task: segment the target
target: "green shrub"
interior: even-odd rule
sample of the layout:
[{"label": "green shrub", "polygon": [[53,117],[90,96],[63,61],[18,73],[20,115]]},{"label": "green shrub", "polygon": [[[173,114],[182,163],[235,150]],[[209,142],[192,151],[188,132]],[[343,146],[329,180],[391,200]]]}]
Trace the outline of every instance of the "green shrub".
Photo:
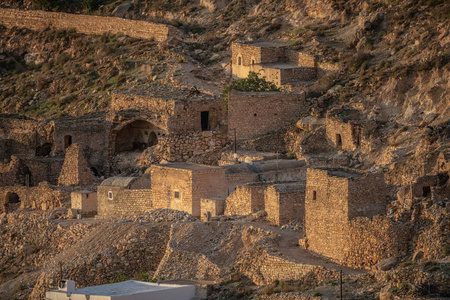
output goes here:
[{"label": "green shrub", "polygon": [[235,80],[229,85],[222,90],[223,99],[223,103],[224,107],[228,107],[228,96],[230,91],[234,90],[238,91],[257,92],[271,92],[269,91],[279,92],[282,90],[273,83],[268,81],[263,78],[258,77],[257,73],[253,72],[249,72],[247,78]]},{"label": "green shrub", "polygon": [[101,0],[83,0],[83,5],[84,9],[85,9],[89,12],[91,12],[97,10],[100,4],[101,4]]}]

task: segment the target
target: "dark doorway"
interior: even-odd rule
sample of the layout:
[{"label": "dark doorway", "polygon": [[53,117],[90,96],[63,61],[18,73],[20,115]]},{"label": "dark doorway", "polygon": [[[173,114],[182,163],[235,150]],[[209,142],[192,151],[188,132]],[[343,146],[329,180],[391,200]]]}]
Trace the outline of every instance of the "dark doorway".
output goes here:
[{"label": "dark doorway", "polygon": [[336,134],[336,146],[337,148],[341,148],[342,146],[342,141],[341,136],[340,134]]},{"label": "dark doorway", "polygon": [[202,131],[206,131],[210,130],[209,125],[209,111],[202,111],[201,114],[201,125]]},{"label": "dark doorway", "polygon": [[98,168],[92,167],[90,168],[92,172],[94,175],[94,176],[98,177],[102,176],[101,175],[97,169]]},{"label": "dark doorway", "polygon": [[423,197],[427,197],[428,196],[431,194],[431,187],[429,186],[425,186],[422,188],[423,192]]},{"label": "dark doorway", "polygon": [[148,143],[149,147],[156,145],[157,145],[158,141],[158,139],[156,133],[152,131],[149,135],[148,138]]},{"label": "dark doorway", "polygon": [[72,136],[68,135],[67,134],[64,138],[64,148],[66,149],[70,146],[72,145]]},{"label": "dark doorway", "polygon": [[47,156],[51,153],[53,144],[49,143],[46,143],[40,146],[36,147],[36,156],[40,156],[42,157]]},{"label": "dark doorway", "polygon": [[11,212],[17,210],[20,206],[21,200],[20,202],[20,198],[17,193],[12,193],[8,192],[6,195],[5,204],[5,211],[7,212]]}]

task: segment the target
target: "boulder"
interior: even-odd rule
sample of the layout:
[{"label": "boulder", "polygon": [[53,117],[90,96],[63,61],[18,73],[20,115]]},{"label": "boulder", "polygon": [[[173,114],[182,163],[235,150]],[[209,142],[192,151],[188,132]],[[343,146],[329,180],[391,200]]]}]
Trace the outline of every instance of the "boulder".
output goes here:
[{"label": "boulder", "polygon": [[386,271],[392,268],[397,262],[396,258],[392,257],[385,259],[381,261],[374,266],[375,270],[380,271]]}]

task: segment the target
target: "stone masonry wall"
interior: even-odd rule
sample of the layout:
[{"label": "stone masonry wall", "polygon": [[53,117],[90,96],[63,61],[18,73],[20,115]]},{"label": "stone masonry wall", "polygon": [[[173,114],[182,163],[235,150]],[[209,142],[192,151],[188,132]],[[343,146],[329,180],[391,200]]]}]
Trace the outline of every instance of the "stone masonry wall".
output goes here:
[{"label": "stone masonry wall", "polygon": [[266,188],[267,184],[247,184],[249,185],[238,186],[235,191],[228,196],[225,202],[225,215],[248,215],[256,211],[264,208],[264,192]]},{"label": "stone masonry wall", "polygon": [[366,174],[364,180],[355,179],[349,181],[348,188],[348,216],[350,220],[357,217],[372,217],[376,215],[385,215],[386,213],[387,202],[386,197],[386,186],[383,173],[374,173],[372,174]]},{"label": "stone masonry wall", "polygon": [[150,95],[143,95],[127,93],[113,93],[110,105],[111,110],[115,111],[126,110],[141,110],[155,113],[163,115],[173,115],[175,110],[175,100],[164,99]]},{"label": "stone masonry wall", "polygon": [[17,173],[19,172],[20,160],[20,159],[14,156],[12,156],[12,160],[8,163],[4,163],[0,162],[0,186],[11,186],[15,184],[16,182]]},{"label": "stone masonry wall", "polygon": [[91,185],[96,183],[96,180],[86,161],[83,156],[81,148],[77,144],[73,144],[66,150],[66,157],[58,181],[58,185],[63,185],[67,186],[74,185]]},{"label": "stone masonry wall", "polygon": [[28,188],[24,186],[20,186],[0,187],[0,211],[4,210],[6,204],[8,204],[9,194],[14,193],[18,196],[20,203],[20,208],[24,209],[28,209],[45,210],[54,209],[63,206],[66,200],[70,197],[68,193],[65,193],[52,187],[46,182],[42,182],[36,187],[32,187]]},{"label": "stone masonry wall", "polygon": [[[326,133],[329,140],[331,140],[335,147],[336,148],[341,148],[345,150],[355,150],[359,146],[353,131],[352,124],[350,123],[345,123],[337,119],[331,118],[327,118],[326,123]],[[338,140],[337,135],[340,135],[341,143],[339,144]]]},{"label": "stone masonry wall", "polygon": [[201,199],[204,198],[218,198],[216,197],[225,198],[227,195],[227,189],[225,179],[225,170],[222,168],[215,167],[217,168],[212,168],[204,169],[193,172],[192,191],[192,212],[189,212],[195,217],[201,217]]},{"label": "stone masonry wall", "polygon": [[305,184],[278,184],[267,187],[265,194],[265,210],[266,210],[268,219],[274,224],[279,225],[285,224],[291,221],[296,221],[303,222],[305,210]]},{"label": "stone masonry wall", "polygon": [[396,222],[386,216],[376,216],[372,219],[366,218],[356,218],[350,222],[348,236],[348,248],[343,261],[346,265],[359,268],[368,268],[389,257],[394,257],[403,251],[407,251],[411,238],[410,226],[399,222]]},{"label": "stone masonry wall", "polygon": [[0,23],[8,27],[24,27],[33,30],[37,30],[44,29],[48,27],[52,27],[63,30],[74,29],[78,32],[86,34],[103,34],[107,33],[116,34],[121,33],[135,38],[154,39],[159,42],[163,41],[170,37],[178,34],[176,29],[168,25],[152,23],[147,21],[139,21],[113,17],[104,17],[87,15],[60,13],[62,12],[30,11],[25,11],[13,9],[2,9],[0,11]]},{"label": "stone masonry wall", "polygon": [[258,93],[240,92],[233,91],[229,94],[228,111],[228,120],[229,136],[234,135],[234,127],[236,130],[236,136],[238,140],[246,139],[271,132],[271,131],[278,130],[296,121],[303,116],[309,113],[309,109],[305,102],[305,93],[292,93],[291,94],[274,92]]},{"label": "stone masonry wall", "polygon": [[[347,206],[348,196],[348,182],[346,178],[330,177],[328,175],[327,170],[315,169],[308,169],[307,174],[305,205],[305,232],[307,239],[308,249],[337,260],[342,260],[345,254],[348,250],[347,240],[348,224],[348,210]],[[314,201],[314,193],[316,198]]]},{"label": "stone masonry wall", "polygon": [[[151,186],[153,203],[154,209],[161,208],[168,208],[192,213],[192,173],[190,170],[170,168],[163,165],[151,165]],[[179,192],[179,198],[175,198],[175,192]]]},{"label": "stone masonry wall", "polygon": [[[149,212],[153,210],[152,191],[151,189],[127,189],[122,187],[104,186],[99,186],[97,191],[98,209],[98,215],[134,215],[146,212]],[[113,192],[113,200],[108,199],[108,192]]]},{"label": "stone masonry wall", "polygon": [[218,131],[213,132],[197,132],[186,134],[168,134],[165,136],[160,138],[157,145],[150,151],[144,152],[141,158],[141,163],[146,164],[152,161],[160,161],[163,159],[173,162],[177,162],[186,161],[193,157],[215,151],[221,150],[228,142],[228,137]]}]

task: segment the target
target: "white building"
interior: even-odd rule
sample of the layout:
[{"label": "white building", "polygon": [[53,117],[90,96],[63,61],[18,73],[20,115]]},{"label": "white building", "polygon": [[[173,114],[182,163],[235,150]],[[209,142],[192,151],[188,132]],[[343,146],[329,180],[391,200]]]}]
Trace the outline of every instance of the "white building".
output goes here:
[{"label": "white building", "polygon": [[189,300],[195,297],[195,285],[184,285],[162,284],[131,280],[123,282],[90,287],[75,289],[75,282],[71,280],[61,280],[58,290],[46,292],[46,299],[49,300],[110,300],[146,300],[150,299],[155,300]]}]

